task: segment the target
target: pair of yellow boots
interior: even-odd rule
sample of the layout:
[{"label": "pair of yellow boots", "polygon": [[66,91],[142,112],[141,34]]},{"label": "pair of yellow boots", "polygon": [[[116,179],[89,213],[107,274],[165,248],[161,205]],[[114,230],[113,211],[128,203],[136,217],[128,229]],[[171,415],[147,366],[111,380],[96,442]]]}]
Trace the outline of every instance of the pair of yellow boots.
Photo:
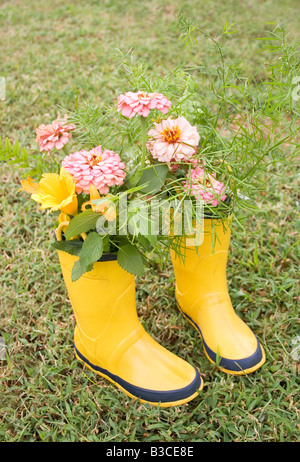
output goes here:
[{"label": "pair of yellow boots", "polygon": [[[197,369],[187,362],[170,352],[155,341],[145,330],[139,321],[136,310],[134,276],[123,270],[119,265],[114,256],[107,256],[95,264],[93,270],[87,273],[75,282],[71,282],[71,271],[76,257],[59,250],[59,258],[64,278],[76,319],[76,325],[74,339],[76,356],[95,372],[109,380],[131,397],[155,405],[166,407],[183,404],[195,398],[203,387],[203,382]],[[197,248],[187,246],[185,262],[171,254],[176,280],[176,295],[178,307],[199,333],[202,339],[205,354],[210,362],[217,363],[222,371],[236,375],[248,374],[258,369],[265,361],[265,353],[257,338],[244,322],[239,318],[233,309],[227,289],[226,268],[231,229],[220,224],[216,227],[216,240],[212,242],[211,226],[215,226],[216,220],[205,219],[204,242]]]}]

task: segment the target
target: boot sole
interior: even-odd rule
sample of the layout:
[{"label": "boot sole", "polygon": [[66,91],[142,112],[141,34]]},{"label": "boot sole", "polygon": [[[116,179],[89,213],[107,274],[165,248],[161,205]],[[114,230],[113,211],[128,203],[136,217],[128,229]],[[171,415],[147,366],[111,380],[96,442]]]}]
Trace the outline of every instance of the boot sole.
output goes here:
[{"label": "boot sole", "polygon": [[[238,370],[232,370],[228,368],[225,368],[217,364],[209,355],[206,349],[206,344],[201,331],[199,327],[195,321],[191,318],[181,309],[180,305],[176,302],[179,310],[182,314],[198,333],[203,343],[203,349],[206,356],[210,363],[211,363],[218,367],[219,370],[225,373],[232,375],[247,375],[256,371],[265,363],[266,359],[265,351],[258,341],[258,347],[261,352],[261,360],[256,364],[250,368],[242,369],[238,362],[244,360],[228,360],[234,362]],[[215,354],[211,349],[211,353]]]},{"label": "boot sole", "polygon": [[[77,359],[83,363],[87,367],[95,373],[102,377],[106,379],[113,384],[122,391],[129,397],[142,403],[147,403],[157,407],[168,407],[181,405],[186,403],[190,401],[199,396],[199,392],[203,389],[204,384],[196,368],[196,376],[193,382],[187,388],[191,387],[192,389],[194,383],[196,384],[200,382],[195,392],[191,395],[182,399],[177,400],[173,401],[153,401],[144,399],[131,393],[125,388],[117,381],[118,380],[137,390],[137,395],[140,390],[141,394],[145,393],[145,392],[161,394],[168,392],[161,392],[143,389],[139,387],[136,387],[120,378],[111,374],[113,377],[117,377],[116,381],[109,375],[110,373],[99,367],[94,365],[78,351],[78,350],[75,346],[75,355]],[[183,392],[186,389],[182,389]],[[173,393],[171,391],[169,393]]]}]

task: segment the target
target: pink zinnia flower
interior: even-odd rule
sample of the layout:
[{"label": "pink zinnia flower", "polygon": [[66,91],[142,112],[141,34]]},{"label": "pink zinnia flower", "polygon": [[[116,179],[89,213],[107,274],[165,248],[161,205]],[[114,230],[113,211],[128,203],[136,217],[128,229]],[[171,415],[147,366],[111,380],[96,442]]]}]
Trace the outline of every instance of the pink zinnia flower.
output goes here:
[{"label": "pink zinnia flower", "polygon": [[120,95],[117,99],[117,111],[122,113],[123,116],[130,118],[134,117],[135,113],[146,118],[149,114],[151,109],[157,109],[164,114],[168,112],[171,102],[163,94],[155,93],[149,93],[140,91],[136,93],[132,92],[128,92],[123,95]]},{"label": "pink zinnia flower", "polygon": [[66,123],[67,119],[66,114],[63,119],[58,118],[51,123],[53,124],[47,125],[41,124],[36,130],[36,134],[37,136],[35,141],[40,144],[40,151],[47,151],[48,155],[52,148],[62,149],[64,145],[68,142],[71,136],[71,132],[76,129],[75,125]]},{"label": "pink zinnia flower", "polygon": [[109,192],[109,188],[115,185],[122,185],[126,174],[124,170],[125,165],[121,160],[118,154],[109,150],[102,151],[102,146],[98,146],[89,151],[83,150],[66,156],[62,162],[62,166],[72,175],[76,182],[76,191],[79,195],[83,190],[85,194],[89,194],[91,185],[94,185],[101,194],[106,194]]},{"label": "pink zinnia flower", "polygon": [[216,173],[210,175],[207,171],[202,168],[198,166],[194,169],[191,169],[187,175],[188,181],[183,182],[184,189],[194,196],[197,200],[201,200],[214,206],[219,205],[219,201],[223,201],[226,199],[226,195],[224,194],[225,186],[224,184],[216,180]]},{"label": "pink zinnia flower", "polygon": [[159,123],[155,123],[155,128],[148,131],[149,140],[146,146],[154,158],[162,162],[177,162],[188,161],[195,154],[200,138],[196,127],[192,126],[184,117],[180,116],[176,119],[169,118]]}]

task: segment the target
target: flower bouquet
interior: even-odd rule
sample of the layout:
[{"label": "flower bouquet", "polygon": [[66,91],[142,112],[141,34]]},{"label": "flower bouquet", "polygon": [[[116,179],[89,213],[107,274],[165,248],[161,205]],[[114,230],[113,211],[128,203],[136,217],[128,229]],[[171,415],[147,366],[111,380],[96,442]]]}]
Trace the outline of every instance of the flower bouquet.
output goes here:
[{"label": "flower bouquet", "polygon": [[[54,158],[54,152],[62,151],[65,155],[62,159],[57,172],[43,173],[39,182],[35,182],[30,176],[21,181],[22,190],[30,193],[33,200],[41,204],[40,209],[59,213],[56,234],[57,241],[52,244],[55,248],[79,257],[74,264],[72,270],[72,281],[76,281],[84,274],[92,270],[93,264],[106,254],[115,255],[121,267],[128,272],[138,275],[142,273],[145,260],[144,252],[155,246],[160,239],[164,243],[166,234],[170,242],[175,242],[177,237],[183,235],[176,225],[176,233],[172,232],[172,210],[178,216],[183,203],[190,202],[190,209],[186,204],[185,229],[190,229],[197,206],[205,204],[211,211],[222,203],[230,202],[230,192],[226,192],[226,185],[216,179],[216,172],[210,172],[203,157],[199,156],[198,151],[200,137],[197,127],[192,125],[184,116],[161,118],[158,113],[166,115],[172,104],[162,93],[150,93],[143,91],[125,93],[118,97],[116,109],[125,118],[131,119],[135,117],[139,119],[141,133],[140,162],[131,170],[128,164],[124,163],[118,153],[101,145],[96,146],[91,149],[81,149],[75,152],[67,153],[67,144],[76,130],[76,125],[68,122],[66,115],[63,119],[58,118],[49,125],[40,125],[36,131],[36,141],[44,155]],[[155,112],[156,119],[149,128],[147,119],[151,112]],[[163,222],[159,230],[159,212],[163,214]],[[190,215],[187,220],[188,210]]]},{"label": "flower bouquet", "polygon": [[[232,83],[238,78],[236,67],[225,67],[223,55],[212,81],[199,80],[196,68],[179,68],[170,74],[148,79],[144,64],[129,67],[124,56],[121,66],[132,89],[120,95],[110,107],[97,107],[87,104],[48,125],[40,125],[35,132],[40,151],[31,155],[6,141],[2,149],[7,159],[15,155],[15,162],[30,169],[32,159],[37,160],[30,176],[21,181],[22,191],[28,192],[41,209],[53,213],[56,221],[53,247],[57,249],[64,279],[76,318],[74,342],[76,356],[95,372],[111,381],[129,396],[155,405],[170,406],[187,402],[196,397],[204,385],[198,370],[154,341],[141,325],[136,314],[134,277],[142,274],[145,266],[150,264],[153,252],[162,252],[172,260],[176,281],[175,295],[179,309],[200,334],[207,359],[226,373],[241,375],[255,372],[265,361],[265,352],[256,336],[234,311],[228,293],[226,278],[226,267],[232,223],[240,224],[246,211],[256,209],[252,199],[263,187],[277,161],[287,163],[295,156],[294,141],[295,130],[291,124],[280,131],[278,121],[280,103],[273,112],[266,103],[275,97],[267,90],[256,93],[261,100],[249,99],[250,87],[244,84],[243,92]],[[185,41],[190,39],[191,27],[182,20]]]}]

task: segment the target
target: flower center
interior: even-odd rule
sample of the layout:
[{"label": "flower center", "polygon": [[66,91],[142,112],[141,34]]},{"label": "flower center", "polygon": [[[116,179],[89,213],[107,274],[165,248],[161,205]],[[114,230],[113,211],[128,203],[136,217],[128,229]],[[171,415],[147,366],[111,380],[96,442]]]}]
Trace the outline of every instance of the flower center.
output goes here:
[{"label": "flower center", "polygon": [[212,186],[210,182],[206,177],[205,181],[204,178],[197,178],[197,183],[202,185],[206,187],[207,188],[212,188]]},{"label": "flower center", "polygon": [[98,156],[94,154],[93,154],[91,158],[88,163],[89,163],[90,167],[92,167],[96,165],[100,162],[101,162],[102,158],[99,154]]},{"label": "flower center", "polygon": [[164,137],[166,142],[170,143],[176,143],[180,138],[181,131],[176,125],[176,127],[164,129],[161,133]]},{"label": "flower center", "polygon": [[144,98],[149,98],[149,94],[146,92],[141,92],[138,96],[138,98],[141,98],[139,99]]}]

